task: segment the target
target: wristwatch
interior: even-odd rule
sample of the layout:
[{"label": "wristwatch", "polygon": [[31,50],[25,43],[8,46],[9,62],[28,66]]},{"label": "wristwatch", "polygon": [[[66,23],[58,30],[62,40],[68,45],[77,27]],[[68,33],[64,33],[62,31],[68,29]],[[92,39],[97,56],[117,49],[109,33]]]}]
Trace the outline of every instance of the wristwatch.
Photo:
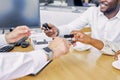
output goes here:
[{"label": "wristwatch", "polygon": [[53,58],[53,54],[52,50],[48,47],[47,47],[43,48],[43,49],[45,53],[48,57],[48,60],[52,60]]}]

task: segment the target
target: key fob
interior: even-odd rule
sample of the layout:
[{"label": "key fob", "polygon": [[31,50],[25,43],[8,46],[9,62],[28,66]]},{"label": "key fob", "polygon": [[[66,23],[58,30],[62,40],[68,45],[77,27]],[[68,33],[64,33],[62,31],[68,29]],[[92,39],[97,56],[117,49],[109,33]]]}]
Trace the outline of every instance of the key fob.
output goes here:
[{"label": "key fob", "polygon": [[51,28],[47,25],[49,24],[45,23],[42,25],[46,30],[50,30]]}]

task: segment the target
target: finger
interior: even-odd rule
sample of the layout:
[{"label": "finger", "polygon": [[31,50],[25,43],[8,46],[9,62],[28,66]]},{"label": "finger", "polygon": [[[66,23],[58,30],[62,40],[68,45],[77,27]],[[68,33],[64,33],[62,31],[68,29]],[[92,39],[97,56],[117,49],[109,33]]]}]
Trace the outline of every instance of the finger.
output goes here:
[{"label": "finger", "polygon": [[27,26],[18,26],[16,29],[20,31],[21,30],[26,32],[29,31],[30,32],[31,31],[29,27]]},{"label": "finger", "polygon": [[48,22],[48,26],[51,28],[55,27],[53,24],[49,23]]},{"label": "finger", "polygon": [[114,56],[114,59],[117,60],[118,60],[118,55],[120,54],[120,50],[116,52]]},{"label": "finger", "polygon": [[114,60],[118,60],[118,56],[115,55],[114,58]]},{"label": "finger", "polygon": [[45,31],[49,31],[44,27],[40,28]]},{"label": "finger", "polygon": [[19,34],[26,34],[30,32],[30,31],[26,29],[24,30],[18,30]]},{"label": "finger", "polygon": [[78,33],[75,31],[73,31],[69,34],[73,34],[76,35]]},{"label": "finger", "polygon": [[17,28],[25,30],[23,29],[26,29],[30,30],[30,28],[28,26],[24,25],[22,26],[18,26]]},{"label": "finger", "polygon": [[75,41],[79,41],[80,35],[78,34],[77,33],[74,37]]},{"label": "finger", "polygon": [[116,56],[118,56],[120,54],[120,50],[116,52],[115,55]]},{"label": "finger", "polygon": [[71,44],[73,45],[74,48],[76,45],[76,43]]}]

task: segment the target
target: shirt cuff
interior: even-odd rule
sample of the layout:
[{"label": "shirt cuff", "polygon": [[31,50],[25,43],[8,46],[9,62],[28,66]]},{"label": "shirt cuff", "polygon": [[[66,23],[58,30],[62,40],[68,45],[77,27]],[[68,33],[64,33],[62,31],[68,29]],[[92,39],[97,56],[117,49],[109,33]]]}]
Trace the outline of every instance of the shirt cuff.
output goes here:
[{"label": "shirt cuff", "polygon": [[118,51],[114,48],[112,47],[114,47],[113,43],[109,41],[103,40],[103,43],[104,45],[101,51],[103,54],[112,55],[116,54],[114,53]]},{"label": "shirt cuff", "polygon": [[1,34],[0,37],[1,39],[0,40],[1,44],[0,42],[0,48],[5,46],[8,45],[8,44],[5,38],[5,34]]}]

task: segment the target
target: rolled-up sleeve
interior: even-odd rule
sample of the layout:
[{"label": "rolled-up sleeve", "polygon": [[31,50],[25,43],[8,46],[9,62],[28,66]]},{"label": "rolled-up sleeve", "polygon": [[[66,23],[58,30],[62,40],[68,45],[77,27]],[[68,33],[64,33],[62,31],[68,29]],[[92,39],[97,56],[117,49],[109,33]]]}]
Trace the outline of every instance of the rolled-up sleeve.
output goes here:
[{"label": "rolled-up sleeve", "polygon": [[1,34],[0,37],[0,48],[7,45],[9,44],[7,43],[5,38],[5,34]]},{"label": "rolled-up sleeve", "polygon": [[0,53],[0,80],[7,80],[14,79],[25,76],[26,75],[31,74],[35,74],[41,70],[41,68],[42,68],[46,65],[47,61],[47,59],[46,54],[41,50],[37,50],[39,51],[33,51],[25,53],[26,52],[22,53],[24,52],[20,53],[22,52],[16,52],[4,53]]},{"label": "rolled-up sleeve", "polygon": [[120,43],[111,42],[106,40],[103,40],[104,46],[101,51],[102,51],[103,54],[114,55],[116,51],[117,52],[119,49],[120,51]]}]

